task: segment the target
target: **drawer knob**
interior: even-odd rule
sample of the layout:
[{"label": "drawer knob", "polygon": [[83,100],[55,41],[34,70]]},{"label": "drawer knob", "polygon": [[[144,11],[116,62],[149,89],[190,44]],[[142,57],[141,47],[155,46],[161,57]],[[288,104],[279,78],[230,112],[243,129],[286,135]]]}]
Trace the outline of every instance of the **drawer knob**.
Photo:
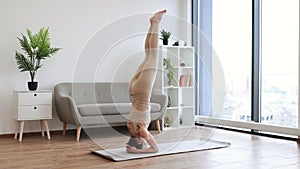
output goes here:
[{"label": "drawer knob", "polygon": [[34,109],[37,109],[36,105],[35,107],[34,105]]},{"label": "drawer knob", "polygon": [[35,96],[37,96],[36,92],[34,95]]}]

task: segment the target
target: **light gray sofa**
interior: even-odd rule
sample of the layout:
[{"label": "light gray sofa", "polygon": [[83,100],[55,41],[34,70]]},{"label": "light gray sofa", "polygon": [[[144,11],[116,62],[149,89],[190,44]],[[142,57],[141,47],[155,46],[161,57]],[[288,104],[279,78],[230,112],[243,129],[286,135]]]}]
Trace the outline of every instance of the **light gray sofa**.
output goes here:
[{"label": "light gray sofa", "polygon": [[[110,125],[115,124],[126,124],[131,104],[128,88],[128,83],[93,82],[89,83],[90,82],[82,83],[77,82],[75,83],[63,83],[57,84],[54,88],[54,98],[56,110],[59,118],[63,123],[63,134],[65,134],[67,125],[69,123],[77,126],[76,139],[78,141],[80,137],[81,128],[85,126],[106,124]],[[167,96],[163,94],[156,94],[151,96],[151,120],[155,121],[157,129],[159,133],[162,126],[167,104]]]}]

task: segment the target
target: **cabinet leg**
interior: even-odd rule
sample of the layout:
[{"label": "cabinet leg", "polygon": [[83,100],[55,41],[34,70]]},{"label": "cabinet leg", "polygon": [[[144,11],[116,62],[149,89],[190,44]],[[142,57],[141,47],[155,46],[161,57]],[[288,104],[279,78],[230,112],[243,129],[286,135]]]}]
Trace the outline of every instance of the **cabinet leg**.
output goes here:
[{"label": "cabinet leg", "polygon": [[43,120],[40,120],[41,133],[44,138],[44,133]]},{"label": "cabinet leg", "polygon": [[18,139],[17,138],[19,132],[20,124],[18,120],[16,123],[15,133],[14,138],[14,139]]},{"label": "cabinet leg", "polygon": [[20,128],[19,141],[20,143],[22,140],[23,133],[24,127],[24,121],[21,121],[20,124]]},{"label": "cabinet leg", "polygon": [[50,139],[50,134],[47,120],[44,120],[46,131],[49,141],[51,138]]}]

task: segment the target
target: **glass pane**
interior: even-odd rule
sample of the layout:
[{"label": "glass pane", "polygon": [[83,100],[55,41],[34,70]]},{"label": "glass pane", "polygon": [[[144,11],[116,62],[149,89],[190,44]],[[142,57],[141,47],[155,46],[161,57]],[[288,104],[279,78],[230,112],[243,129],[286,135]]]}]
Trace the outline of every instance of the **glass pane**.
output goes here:
[{"label": "glass pane", "polygon": [[251,67],[252,25],[252,0],[213,0],[212,25],[212,44],[221,63],[225,77],[225,100],[223,112],[220,117],[227,119],[240,120],[244,121],[251,120]]},{"label": "glass pane", "polygon": [[299,0],[289,0],[285,1],[281,0],[262,0],[262,79],[261,102],[261,121],[262,123],[294,127],[298,126],[298,63],[299,54],[298,56],[299,48]]}]

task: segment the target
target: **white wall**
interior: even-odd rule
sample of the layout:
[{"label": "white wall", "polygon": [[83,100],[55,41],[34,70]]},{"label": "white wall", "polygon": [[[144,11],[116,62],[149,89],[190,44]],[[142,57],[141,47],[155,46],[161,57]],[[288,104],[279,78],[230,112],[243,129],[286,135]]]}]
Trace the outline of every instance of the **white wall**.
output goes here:
[{"label": "white wall", "polygon": [[[6,134],[13,133],[15,129],[15,122],[13,113],[13,90],[27,90],[26,84],[29,79],[29,73],[20,73],[17,67],[15,59],[15,51],[20,49],[17,38],[28,28],[35,32],[42,27],[49,27],[52,45],[63,48],[60,52],[53,57],[45,61],[42,68],[38,71],[36,79],[39,83],[39,89],[48,89],[53,90],[54,85],[61,82],[72,81],[128,81],[139,64],[142,57],[140,52],[143,47],[144,35],[148,28],[148,19],[154,11],[162,9],[167,9],[168,13],[162,22],[161,27],[172,31],[174,36],[183,40],[189,40],[186,34],[186,27],[183,23],[187,17],[187,0],[120,0],[25,0],[2,0],[0,6],[0,19],[1,23],[0,40],[0,113],[0,134]],[[50,130],[58,130],[63,127],[57,116],[53,107],[53,118],[49,123]],[[39,131],[39,122],[29,122],[25,124],[25,132]]]}]

